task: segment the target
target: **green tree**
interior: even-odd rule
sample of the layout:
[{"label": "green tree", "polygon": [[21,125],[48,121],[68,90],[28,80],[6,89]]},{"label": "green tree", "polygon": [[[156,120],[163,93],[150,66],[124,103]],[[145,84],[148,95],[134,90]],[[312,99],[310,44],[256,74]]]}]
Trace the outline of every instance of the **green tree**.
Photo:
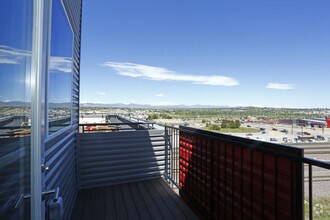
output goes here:
[{"label": "green tree", "polygon": [[235,120],[235,128],[240,128],[241,124],[239,120]]},{"label": "green tree", "polygon": [[153,115],[149,115],[147,119],[148,120],[153,120],[158,119],[158,115],[156,114],[151,114]]},{"label": "green tree", "polygon": [[219,130],[222,128],[218,125],[214,124],[209,124],[208,127],[208,129],[213,130]]}]

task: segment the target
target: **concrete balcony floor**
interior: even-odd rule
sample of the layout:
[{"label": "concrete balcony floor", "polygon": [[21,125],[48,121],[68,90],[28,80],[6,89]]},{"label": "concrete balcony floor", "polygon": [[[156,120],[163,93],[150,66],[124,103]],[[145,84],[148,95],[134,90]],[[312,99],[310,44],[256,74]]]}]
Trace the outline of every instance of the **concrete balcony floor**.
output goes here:
[{"label": "concrete balcony floor", "polygon": [[199,218],[194,213],[179,196],[171,188],[162,178],[142,181],[117,185],[93,188],[89,189],[83,189],[78,192],[71,219],[93,219],[97,220],[104,219],[139,219],[143,220],[152,219],[162,219],[166,220],[173,219],[187,219],[191,220]]}]

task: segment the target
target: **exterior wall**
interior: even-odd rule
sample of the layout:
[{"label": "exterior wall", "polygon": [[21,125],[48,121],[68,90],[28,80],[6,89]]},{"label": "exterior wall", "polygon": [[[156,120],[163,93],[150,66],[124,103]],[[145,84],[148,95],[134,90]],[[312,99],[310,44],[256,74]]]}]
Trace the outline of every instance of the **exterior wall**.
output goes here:
[{"label": "exterior wall", "polygon": [[60,195],[63,199],[64,203],[64,214],[63,219],[69,219],[71,214],[78,189],[77,180],[76,155],[76,140],[78,132],[79,114],[79,89],[80,67],[80,53],[81,31],[81,22],[82,0],[64,0],[63,2],[73,29],[74,35],[73,69],[73,83],[72,102],[73,106],[72,113],[72,126],[68,129],[64,129],[51,136],[51,139],[46,140],[45,145],[45,163],[49,166],[49,170],[45,173],[45,185],[47,191],[58,187],[60,188]]}]

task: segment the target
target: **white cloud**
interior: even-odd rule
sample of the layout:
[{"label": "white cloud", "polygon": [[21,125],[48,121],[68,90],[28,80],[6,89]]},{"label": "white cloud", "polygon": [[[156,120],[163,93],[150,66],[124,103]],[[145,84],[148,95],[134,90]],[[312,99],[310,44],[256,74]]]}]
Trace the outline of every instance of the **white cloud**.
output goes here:
[{"label": "white cloud", "polygon": [[288,84],[274,83],[268,83],[266,87],[267,88],[271,89],[286,90],[290,90],[295,88],[296,87],[292,84]]},{"label": "white cloud", "polygon": [[0,45],[0,64],[20,64],[23,59],[30,56],[32,54],[28,51],[19,49],[12,47],[11,47],[4,45]]},{"label": "white cloud", "polygon": [[119,75],[126,76],[136,78],[141,78],[149,80],[162,81],[179,81],[190,82],[196,84],[210,85],[219,86],[234,86],[239,85],[239,82],[233,78],[229,77],[216,75],[212,76],[192,75],[179,73],[160,67],[156,67],[139,64],[130,63],[112,62],[106,62],[102,65],[113,68]]},{"label": "white cloud", "polygon": [[164,97],[164,94],[163,93],[159,93],[159,94],[154,95],[157,97]]},{"label": "white cloud", "polygon": [[61,57],[53,56],[51,57],[50,58],[50,67],[49,67],[51,71],[55,71],[68,73],[72,72],[72,58],[70,57]]},{"label": "white cloud", "polygon": [[105,96],[106,94],[106,92],[104,92],[98,91],[97,94],[101,96]]},{"label": "white cloud", "polygon": [[[11,47],[4,45],[0,45],[0,64],[13,64],[11,65],[19,64],[27,57],[31,57],[31,52],[29,51],[19,49]],[[72,72],[72,58],[70,57],[60,57],[52,56],[54,57],[50,57],[50,67],[49,65],[50,70],[55,71],[64,72],[68,73]]]}]

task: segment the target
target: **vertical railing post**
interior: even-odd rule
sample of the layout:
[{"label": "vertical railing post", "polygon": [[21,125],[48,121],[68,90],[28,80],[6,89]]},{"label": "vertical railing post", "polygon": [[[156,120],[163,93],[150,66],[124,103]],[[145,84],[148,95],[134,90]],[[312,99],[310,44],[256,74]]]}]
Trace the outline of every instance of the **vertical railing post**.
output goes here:
[{"label": "vertical railing post", "polygon": [[165,132],[164,134],[165,146],[165,179],[168,180],[168,140],[167,142],[168,134],[167,127],[164,128]]},{"label": "vertical railing post", "polygon": [[174,156],[173,147],[173,133],[176,131],[171,128],[168,128],[168,134],[167,132],[168,138],[167,140],[168,144],[168,153],[169,157],[168,164],[169,177],[170,177],[172,182],[174,181],[173,174],[173,159],[174,161],[173,154]]},{"label": "vertical railing post", "polygon": [[309,166],[309,219],[312,220],[313,218],[313,192],[312,177],[313,179],[312,174],[312,166],[311,164],[307,165]]}]

